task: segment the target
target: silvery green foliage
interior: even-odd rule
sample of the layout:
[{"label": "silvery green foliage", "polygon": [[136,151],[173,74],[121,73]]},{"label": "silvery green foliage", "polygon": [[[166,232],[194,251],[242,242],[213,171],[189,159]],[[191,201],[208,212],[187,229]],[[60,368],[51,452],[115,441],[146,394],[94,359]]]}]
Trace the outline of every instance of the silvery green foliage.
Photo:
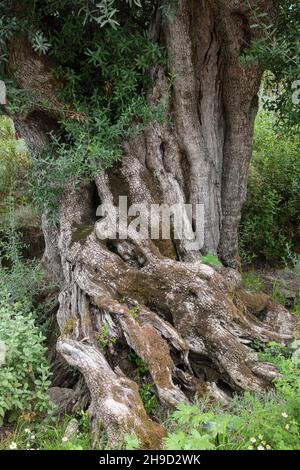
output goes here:
[{"label": "silvery green foliage", "polygon": [[176,11],[180,0],[167,0],[163,1],[160,7],[160,8],[162,12],[163,16],[172,20],[176,15]]},{"label": "silvery green foliage", "polygon": [[33,50],[39,54],[41,55],[45,55],[49,50],[51,46],[47,39],[42,31],[37,31],[31,35],[31,42]]},{"label": "silvery green foliage", "polygon": [[[108,24],[113,27],[115,27],[119,25],[118,21],[114,18],[118,10],[114,7],[115,1],[116,0],[104,0],[96,4],[96,11],[95,9],[94,20],[102,27]],[[95,14],[98,15],[100,16],[95,16]]]},{"label": "silvery green foliage", "polygon": [[17,29],[17,21],[15,17],[8,17],[3,15],[1,16],[0,17],[0,45],[1,47],[5,46],[7,40],[10,40],[13,36],[14,31]]},{"label": "silvery green foliage", "polygon": [[125,0],[126,3],[130,5],[131,8],[134,4],[135,5],[139,7],[142,7],[141,0]]},{"label": "silvery green foliage", "polygon": [[45,355],[44,337],[35,323],[33,313],[28,311],[26,305],[20,302],[16,303],[12,303],[9,295],[2,290],[0,304],[0,417],[0,427],[5,416],[9,412],[10,418],[15,417],[21,412],[32,413],[46,412],[49,408],[49,399],[47,393],[50,384],[48,367]]},{"label": "silvery green foliage", "polygon": [[278,118],[277,126],[281,132],[295,135],[299,135],[300,123],[299,87],[300,51],[299,33],[300,23],[300,2],[293,0],[281,0],[278,4],[278,14],[276,20],[270,23],[267,14],[261,12],[259,2],[250,2],[250,0],[245,0],[246,4],[250,9],[251,13],[251,29],[255,30],[261,30],[263,34],[258,35],[258,38],[252,42],[250,49],[248,49],[245,55],[245,60],[251,63],[260,63],[262,67],[272,73],[268,73],[265,80],[269,93],[264,99],[264,105],[267,110],[276,111]]},{"label": "silvery green foliage", "polygon": [[[88,21],[94,21],[101,27],[108,25],[114,28],[120,25],[116,17],[118,12],[117,3],[119,3],[115,0],[103,0],[99,2],[91,2],[95,5],[92,9],[88,2],[83,6],[79,10],[78,14],[80,15],[84,14],[84,24]],[[135,6],[142,7],[141,0],[122,0],[126,3],[131,7]]]},{"label": "silvery green foliage", "polygon": [[17,28],[17,21],[15,17],[8,17],[4,15],[0,15],[0,44],[1,50],[0,63],[4,64],[7,62],[8,58],[8,54],[6,48],[6,43],[11,40]]}]

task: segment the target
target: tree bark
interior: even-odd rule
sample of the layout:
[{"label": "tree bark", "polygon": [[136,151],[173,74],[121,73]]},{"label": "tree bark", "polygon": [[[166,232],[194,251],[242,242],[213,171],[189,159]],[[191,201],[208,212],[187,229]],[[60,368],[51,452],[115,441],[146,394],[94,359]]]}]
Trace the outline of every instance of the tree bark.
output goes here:
[{"label": "tree bark", "polygon": [[[243,0],[193,1],[181,0],[174,19],[161,19],[159,9],[152,28],[153,37],[166,46],[170,62],[169,76],[159,67],[152,71],[154,85],[148,97],[150,105],[165,100],[173,124],[152,124],[141,134],[124,143],[123,161],[106,172],[99,172],[94,182],[84,185],[75,193],[67,186],[60,207],[58,230],[53,231],[44,220],[43,226],[47,243],[45,259],[63,279],[63,287],[59,298],[60,306],[57,317],[61,335],[57,347],[67,362],[80,370],[90,391],[91,401],[89,411],[95,444],[103,426],[112,445],[120,444],[126,433],[137,433],[142,448],[160,447],[164,430],[147,416],[139,396],[132,369],[127,359],[127,352],[130,347],[147,365],[161,403],[170,407],[207,393],[219,399],[228,400],[232,391],[250,390],[257,391],[268,386],[278,373],[272,365],[260,363],[251,345],[254,339],[264,344],[270,340],[285,343],[292,339],[294,324],[291,314],[263,294],[253,294],[242,289],[240,275],[230,267],[237,266],[238,226],[242,204],[245,197],[248,166],[251,155],[253,124],[257,108],[257,96],[261,75],[259,68],[240,63],[240,55],[252,40],[250,9]],[[219,255],[227,267],[215,269],[200,263],[200,251],[188,251],[185,240],[142,240],[130,234],[127,240],[99,239],[100,223],[93,214],[100,203],[118,204],[118,196],[127,195],[131,204],[138,202],[175,204],[180,203],[203,204],[205,212],[204,252],[211,251]],[[99,344],[99,335],[106,325],[107,345]],[[263,3],[266,11],[274,6],[272,0]]]},{"label": "tree bark", "polygon": [[[159,444],[154,436],[163,437],[163,431],[146,419],[134,384],[123,377],[128,368],[125,357],[129,346],[147,364],[161,403],[171,408],[180,402],[188,402],[195,395],[202,396],[206,393],[218,399],[229,400],[230,391],[252,390],[257,391],[269,386],[278,373],[273,365],[259,363],[256,352],[250,347],[255,339],[263,345],[270,341],[288,343],[293,337],[294,322],[290,314],[266,295],[247,292],[241,289],[239,273],[229,268],[214,269],[199,262],[184,262],[164,256],[152,241],[129,236],[127,240],[107,240],[100,242],[97,236],[98,224],[86,221],[86,214],[91,205],[95,188],[88,186],[75,194],[68,191],[61,206],[59,244],[65,283],[59,299],[58,321],[61,333],[57,348],[69,364],[78,367],[84,376],[91,395],[90,413],[93,418],[93,430],[103,427],[114,445],[129,429],[140,437],[143,448]],[[126,155],[119,171],[128,188],[132,185],[128,193],[131,199],[137,191],[146,191],[144,167]],[[109,174],[99,174],[96,180],[97,191],[101,199],[113,198],[110,188]],[[99,345],[98,337],[104,325],[109,325],[109,348]],[[124,419],[119,416],[119,407],[124,411]],[[90,234],[86,234],[86,227],[90,227]],[[128,389],[132,391],[128,402]],[[132,314],[134,306],[138,313]],[[113,180],[118,186],[115,174]],[[111,409],[112,401],[116,406]]]},{"label": "tree bark", "polygon": [[257,20],[256,16],[261,13],[267,13],[266,23],[274,18],[275,2],[271,0],[259,6],[258,2],[228,1],[220,1],[181,1],[175,19],[166,21],[162,30],[162,36],[167,48],[171,65],[171,72],[174,79],[170,106],[174,123],[174,138],[177,144],[181,159],[180,166],[185,169],[183,182],[180,186],[185,189],[185,200],[193,204],[203,203],[205,211],[204,252],[211,251],[217,254],[227,266],[238,267],[238,229],[242,205],[246,196],[247,176],[252,150],[253,127],[258,105],[258,94],[262,71],[257,65],[243,64],[240,57],[260,31],[250,27]]}]

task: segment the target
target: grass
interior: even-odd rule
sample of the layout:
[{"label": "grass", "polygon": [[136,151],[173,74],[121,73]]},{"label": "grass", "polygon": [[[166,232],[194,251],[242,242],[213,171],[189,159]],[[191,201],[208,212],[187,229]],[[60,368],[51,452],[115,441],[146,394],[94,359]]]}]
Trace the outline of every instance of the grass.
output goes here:
[{"label": "grass", "polygon": [[[300,341],[295,340],[290,346],[286,347],[276,343],[269,343],[259,355],[261,361],[274,363],[282,375],[274,381],[274,388],[266,392],[256,393],[247,392],[235,395],[231,403],[226,405],[211,401],[209,397],[196,401],[192,404],[188,405],[182,403],[177,406],[176,410],[165,419],[161,420],[167,434],[164,443],[166,450],[202,450],[206,449],[217,450],[293,450],[300,449],[300,397],[299,393],[300,387],[299,374],[300,360]],[[78,433],[68,440],[64,438],[66,429],[72,417],[67,415],[62,419],[40,422],[30,421],[30,417],[23,415],[18,421],[14,429],[1,436],[0,441],[0,450],[8,449],[67,450],[88,450],[92,448],[87,415],[84,411],[76,414],[79,427]],[[128,450],[138,449],[138,436],[125,436],[124,447]],[[99,449],[109,449],[104,436],[99,445]]]},{"label": "grass", "polygon": [[245,272],[247,273],[243,273],[242,285],[245,289],[256,292],[260,292],[263,290],[264,286],[260,276],[253,272]]},{"label": "grass", "polygon": [[64,433],[72,417],[67,415],[62,419],[56,419],[51,422],[36,422],[26,420],[26,416],[21,417],[12,431],[9,431],[0,438],[0,450],[18,449],[19,450],[87,450],[91,449],[91,440],[88,425],[87,415],[83,412],[77,416],[79,424],[79,431],[76,436],[68,440],[64,439]]}]

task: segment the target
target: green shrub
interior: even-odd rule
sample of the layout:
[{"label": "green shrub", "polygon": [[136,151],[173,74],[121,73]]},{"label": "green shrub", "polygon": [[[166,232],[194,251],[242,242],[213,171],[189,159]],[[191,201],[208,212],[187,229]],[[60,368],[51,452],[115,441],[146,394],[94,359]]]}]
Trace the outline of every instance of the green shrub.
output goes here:
[{"label": "green shrub", "polygon": [[9,117],[0,114],[0,195],[2,196],[9,193],[20,171],[29,165],[28,151],[25,143],[23,139],[17,140],[15,136],[15,130],[13,122]]},{"label": "green shrub", "polygon": [[215,267],[219,267],[223,265],[222,264],[220,260],[211,252],[210,251],[205,255],[200,257],[200,259],[201,263]]},{"label": "green shrub", "polygon": [[218,416],[210,412],[202,412],[198,405],[194,405],[178,404],[176,410],[171,417],[171,426],[175,426],[175,430],[168,435],[165,439],[165,446],[167,450],[215,450],[221,447],[225,447],[228,442],[229,431],[233,429],[236,425],[237,418],[226,413],[221,414]]},{"label": "green shrub", "polygon": [[43,284],[43,273],[35,260],[23,260],[22,253],[24,246],[22,239],[21,234],[16,225],[17,224],[15,206],[15,199],[12,197],[6,197],[6,210],[1,214],[0,221],[0,292],[8,292],[12,302],[20,302],[31,305],[35,296],[42,291]]},{"label": "green shrub", "polygon": [[0,367],[0,426],[7,415],[12,420],[16,418],[19,413],[30,413],[28,414],[46,413],[49,408],[49,400],[46,392],[50,384],[49,377],[49,372],[45,355],[44,338],[38,327],[36,326],[33,313],[28,310],[28,304],[16,303],[11,302],[9,295],[2,290],[0,301],[0,341],[5,348],[5,356],[4,361]]},{"label": "green shrub", "polygon": [[261,112],[256,121],[253,158],[250,167],[247,198],[243,208],[240,230],[240,239],[241,253],[244,261],[250,261],[254,258],[259,257],[272,262],[276,262],[287,256],[299,236],[300,214],[300,161],[299,138],[288,137],[276,134],[273,128],[273,119],[271,115]]},{"label": "green shrub", "polygon": [[[295,354],[298,346],[295,341],[291,346],[287,348],[281,345],[271,342],[259,356],[262,361],[274,363],[282,376],[274,381],[275,390],[264,394],[253,394],[247,393],[241,398],[237,396],[232,405],[232,412],[239,415],[242,425],[236,438],[241,441],[243,449],[250,443],[250,447],[256,448],[260,445],[266,448],[267,445],[276,450],[300,449],[300,364],[295,358]],[[259,438],[263,435],[263,439]]]},{"label": "green shrub", "polygon": [[[29,186],[26,190],[32,203],[41,210],[48,210],[48,218],[55,222],[58,203],[67,181],[72,179],[74,186],[93,179],[100,170],[110,166],[122,157],[124,140],[129,136],[142,130],[150,121],[165,120],[165,99],[150,105],[147,100],[147,91],[151,82],[149,71],[154,65],[166,66],[167,62],[164,50],[155,42],[151,40],[148,33],[149,21],[156,6],[151,2],[145,2],[142,9],[139,1],[117,2],[118,8],[111,8],[115,1],[91,2],[71,2],[67,0],[60,2],[50,0],[41,5],[32,2],[35,17],[34,30],[28,30],[27,18],[15,18],[15,12],[9,2],[4,2],[0,9],[3,14],[3,21],[10,34],[0,33],[0,42],[7,53],[16,28],[30,39],[33,48],[37,53],[51,55],[57,65],[53,70],[54,80],[60,90],[55,106],[55,112],[60,114],[60,131],[52,135],[51,145],[40,154],[30,156]],[[26,91],[17,89],[12,79],[3,72],[8,90],[8,104],[4,106],[7,113],[20,115],[24,118],[34,109],[43,109],[47,112],[51,111],[51,103],[39,100]],[[48,21],[51,16],[55,17],[54,23]]]},{"label": "green shrub", "polygon": [[151,381],[150,383],[143,383],[140,385],[139,392],[141,398],[147,413],[150,414],[154,412],[158,409],[159,403],[157,398],[153,391],[154,387],[154,385]]},{"label": "green shrub", "polygon": [[[65,104],[61,121],[61,133],[53,138],[51,147],[41,154],[32,156],[33,165],[31,175],[31,194],[35,204],[55,215],[57,205],[67,180],[71,177],[75,185],[92,179],[101,169],[109,167],[122,158],[123,150],[122,144],[128,136],[141,131],[151,121],[162,121],[165,117],[165,103],[161,102],[151,106],[147,102],[145,93],[150,84],[147,71],[155,63],[163,65],[167,63],[164,52],[158,45],[151,41],[146,33],[130,19],[115,30],[110,27],[96,28],[89,22],[82,24],[82,17],[71,15],[66,11],[59,18],[61,30],[48,31],[52,46],[51,53],[59,65],[56,70],[57,78],[65,84],[60,94],[61,102]],[[78,37],[78,30],[85,30],[85,42]]]},{"label": "green shrub", "polygon": [[288,348],[271,342],[260,355],[261,360],[274,363],[282,376],[274,381],[274,389],[267,392],[254,394],[249,392],[236,396],[225,410],[208,402],[204,402],[193,405],[180,404],[172,415],[168,424],[169,432],[165,441],[165,448],[172,450],[190,449],[197,450],[213,449],[217,450],[230,449],[252,449],[267,450],[271,449],[282,450],[300,449],[300,341],[294,341]]}]

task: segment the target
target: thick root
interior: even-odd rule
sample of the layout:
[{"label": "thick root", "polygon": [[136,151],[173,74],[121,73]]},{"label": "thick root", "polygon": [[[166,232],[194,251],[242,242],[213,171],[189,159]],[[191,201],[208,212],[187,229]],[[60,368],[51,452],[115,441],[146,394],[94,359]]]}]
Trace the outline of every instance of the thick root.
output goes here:
[{"label": "thick root", "polygon": [[[241,289],[238,274],[230,269],[216,270],[199,262],[182,262],[162,256],[158,248],[149,240],[130,239],[104,242],[97,238],[97,222],[86,221],[86,215],[90,210],[92,190],[88,185],[74,195],[70,192],[65,198],[60,215],[60,232],[59,245],[65,281],[65,287],[61,294],[58,321],[61,333],[58,349],[69,364],[75,366],[82,372],[91,395],[90,412],[95,441],[101,426],[105,429],[112,444],[120,443],[126,433],[135,432],[142,437],[142,446],[152,448],[160,445],[164,431],[147,416],[139,396],[137,383],[125,376],[126,368],[120,359],[118,346],[123,350],[129,347],[147,364],[159,398],[164,405],[174,406],[179,402],[187,402],[196,394],[201,395],[209,393],[217,399],[228,400],[231,391],[247,390],[258,391],[267,387],[278,374],[273,365],[259,363],[255,350],[251,348],[252,341],[257,340],[264,344],[271,340],[286,344],[292,339],[295,322],[289,313],[264,294],[253,294]],[[108,324],[108,338],[115,338],[106,349],[98,342],[97,337],[103,326]],[[82,224],[90,226],[90,233],[79,240],[73,235]],[[102,191],[105,191],[105,181],[102,177]]]},{"label": "thick root", "polygon": [[101,352],[93,347],[82,342],[72,340],[62,339],[58,341],[57,348],[70,365],[78,368],[83,375],[91,393],[91,402],[89,410],[90,415],[94,446],[98,443],[100,428],[104,428],[111,444],[117,447],[121,445],[126,434],[130,435],[133,433],[139,437],[141,447],[147,449],[153,449],[161,447],[161,442],[164,432],[160,426],[149,419],[145,411],[138,392],[138,388],[135,383],[123,376],[118,376],[109,366]]}]

